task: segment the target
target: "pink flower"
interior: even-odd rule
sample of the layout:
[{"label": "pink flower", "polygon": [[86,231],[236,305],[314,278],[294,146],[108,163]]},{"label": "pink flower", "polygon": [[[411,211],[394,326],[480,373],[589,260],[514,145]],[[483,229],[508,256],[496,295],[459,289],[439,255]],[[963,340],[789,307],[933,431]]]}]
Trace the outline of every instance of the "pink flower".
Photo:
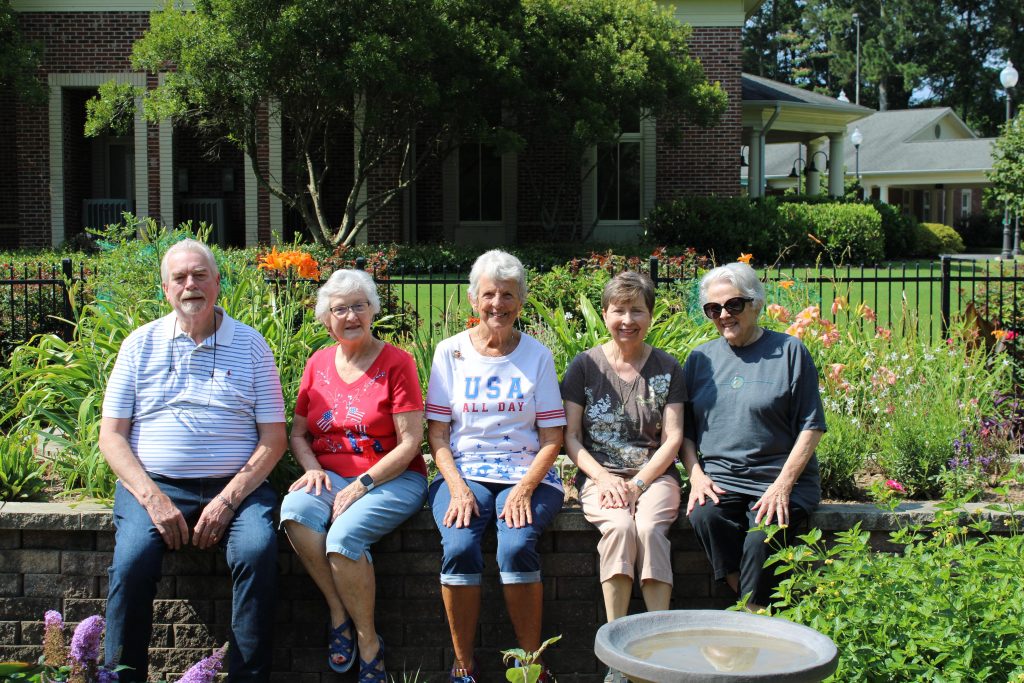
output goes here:
[{"label": "pink flower", "polygon": [[845,296],[835,297],[831,307],[831,312],[834,317],[840,310],[844,310],[848,309],[849,305],[847,298]]},{"label": "pink flower", "polygon": [[870,322],[876,321],[877,317],[875,311],[865,304],[862,303],[858,305],[857,310],[858,315]]},{"label": "pink flower", "polygon": [[799,339],[803,339],[805,332],[805,325],[801,325],[800,323],[794,323],[785,330],[786,334],[793,336]]},{"label": "pink flower", "polygon": [[899,482],[893,479],[888,479],[885,483],[886,488],[893,491],[901,493],[905,493],[906,491],[904,486]]},{"label": "pink flower", "polygon": [[828,366],[829,369],[827,375],[829,381],[838,382],[841,378],[842,373],[846,366],[845,364],[839,363],[833,363]]},{"label": "pink flower", "polygon": [[779,304],[772,303],[767,306],[767,313],[769,317],[782,323],[786,323],[790,322],[791,314],[787,308]]},{"label": "pink flower", "polygon": [[881,327],[876,327],[876,338],[880,338],[887,341],[891,340],[891,330]]}]

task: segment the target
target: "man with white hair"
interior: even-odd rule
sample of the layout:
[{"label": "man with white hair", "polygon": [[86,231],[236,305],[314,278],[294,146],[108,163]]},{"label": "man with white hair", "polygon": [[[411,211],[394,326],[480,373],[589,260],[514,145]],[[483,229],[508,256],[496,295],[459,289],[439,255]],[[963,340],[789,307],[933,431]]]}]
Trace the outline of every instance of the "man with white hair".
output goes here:
[{"label": "man with white hair", "polygon": [[173,310],[169,315],[138,328],[124,340],[105,393],[99,447],[118,480],[114,498],[115,547],[109,578],[105,656],[108,666],[119,664],[131,667],[120,672],[120,682],[147,681],[154,598],[165,552],[192,545],[202,549],[222,547],[233,578],[233,599],[228,658],[229,682],[269,681],[277,569],[277,551],[274,512],[277,496],[266,480],[286,448],[285,416],[279,377],[271,349],[257,331],[230,318],[217,304],[221,278],[211,249],[191,238],[170,247],[161,263],[162,290]]}]

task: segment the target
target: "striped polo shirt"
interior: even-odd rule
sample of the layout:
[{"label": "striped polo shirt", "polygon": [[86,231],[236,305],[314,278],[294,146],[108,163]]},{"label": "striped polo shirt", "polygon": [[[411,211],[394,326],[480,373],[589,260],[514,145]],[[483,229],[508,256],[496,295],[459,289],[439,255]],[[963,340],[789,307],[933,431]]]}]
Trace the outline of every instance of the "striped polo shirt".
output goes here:
[{"label": "striped polo shirt", "polygon": [[147,472],[171,478],[234,477],[251,456],[258,441],[257,424],[285,422],[283,398],[278,373],[270,347],[257,331],[233,319],[216,307],[223,318],[215,333],[198,345],[181,329],[173,312],[132,332],[123,342],[107,386],[103,406],[104,418],[131,418],[130,446]]}]

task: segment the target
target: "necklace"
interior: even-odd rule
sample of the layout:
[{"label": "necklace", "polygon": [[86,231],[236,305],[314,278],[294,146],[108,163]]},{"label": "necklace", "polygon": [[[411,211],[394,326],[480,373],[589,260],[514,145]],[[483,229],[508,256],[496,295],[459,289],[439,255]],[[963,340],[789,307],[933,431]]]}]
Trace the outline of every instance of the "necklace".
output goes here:
[{"label": "necklace", "polygon": [[513,330],[510,338],[495,348],[487,346],[487,340],[474,333],[470,333],[470,337],[474,347],[482,356],[499,357],[508,355],[518,344],[520,334],[518,330]]},{"label": "necklace", "polygon": [[[615,377],[616,383],[618,387],[621,404],[624,406],[632,399],[638,387],[641,376],[641,370],[648,354],[646,345],[642,351],[637,361],[637,367],[624,359],[621,352],[617,347],[613,347],[612,353],[608,354],[612,371]],[[617,365],[621,365],[627,370],[633,370],[635,374],[632,380],[628,382],[622,378]]]}]

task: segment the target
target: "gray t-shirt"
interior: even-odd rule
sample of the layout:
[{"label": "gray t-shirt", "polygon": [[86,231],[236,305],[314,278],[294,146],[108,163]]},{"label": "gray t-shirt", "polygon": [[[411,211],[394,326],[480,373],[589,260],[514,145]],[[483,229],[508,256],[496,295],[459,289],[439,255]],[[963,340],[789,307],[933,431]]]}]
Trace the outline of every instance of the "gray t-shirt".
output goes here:
[{"label": "gray t-shirt", "polygon": [[[611,367],[600,345],[577,355],[565,372],[561,387],[563,400],[583,406],[582,443],[589,453],[611,473],[628,478],[633,477],[650,459],[661,443],[663,414],[666,405],[685,403],[687,396],[680,365],[670,354],[654,348],[633,383],[622,381]],[[581,487],[586,475],[577,476],[577,486]],[[669,473],[678,476],[676,468],[669,466]]]},{"label": "gray t-shirt", "polygon": [[[749,346],[734,348],[721,338],[705,343],[693,351],[686,360],[683,371],[690,402],[687,406],[685,433],[697,446],[705,473],[721,487],[730,491],[760,496],[778,476],[800,432],[809,429],[826,430],[826,423],[818,386],[818,374],[808,351],[798,339],[786,334],[765,330],[761,338]],[[820,482],[817,458],[813,455],[793,489],[790,502],[810,512],[820,499]]]}]

